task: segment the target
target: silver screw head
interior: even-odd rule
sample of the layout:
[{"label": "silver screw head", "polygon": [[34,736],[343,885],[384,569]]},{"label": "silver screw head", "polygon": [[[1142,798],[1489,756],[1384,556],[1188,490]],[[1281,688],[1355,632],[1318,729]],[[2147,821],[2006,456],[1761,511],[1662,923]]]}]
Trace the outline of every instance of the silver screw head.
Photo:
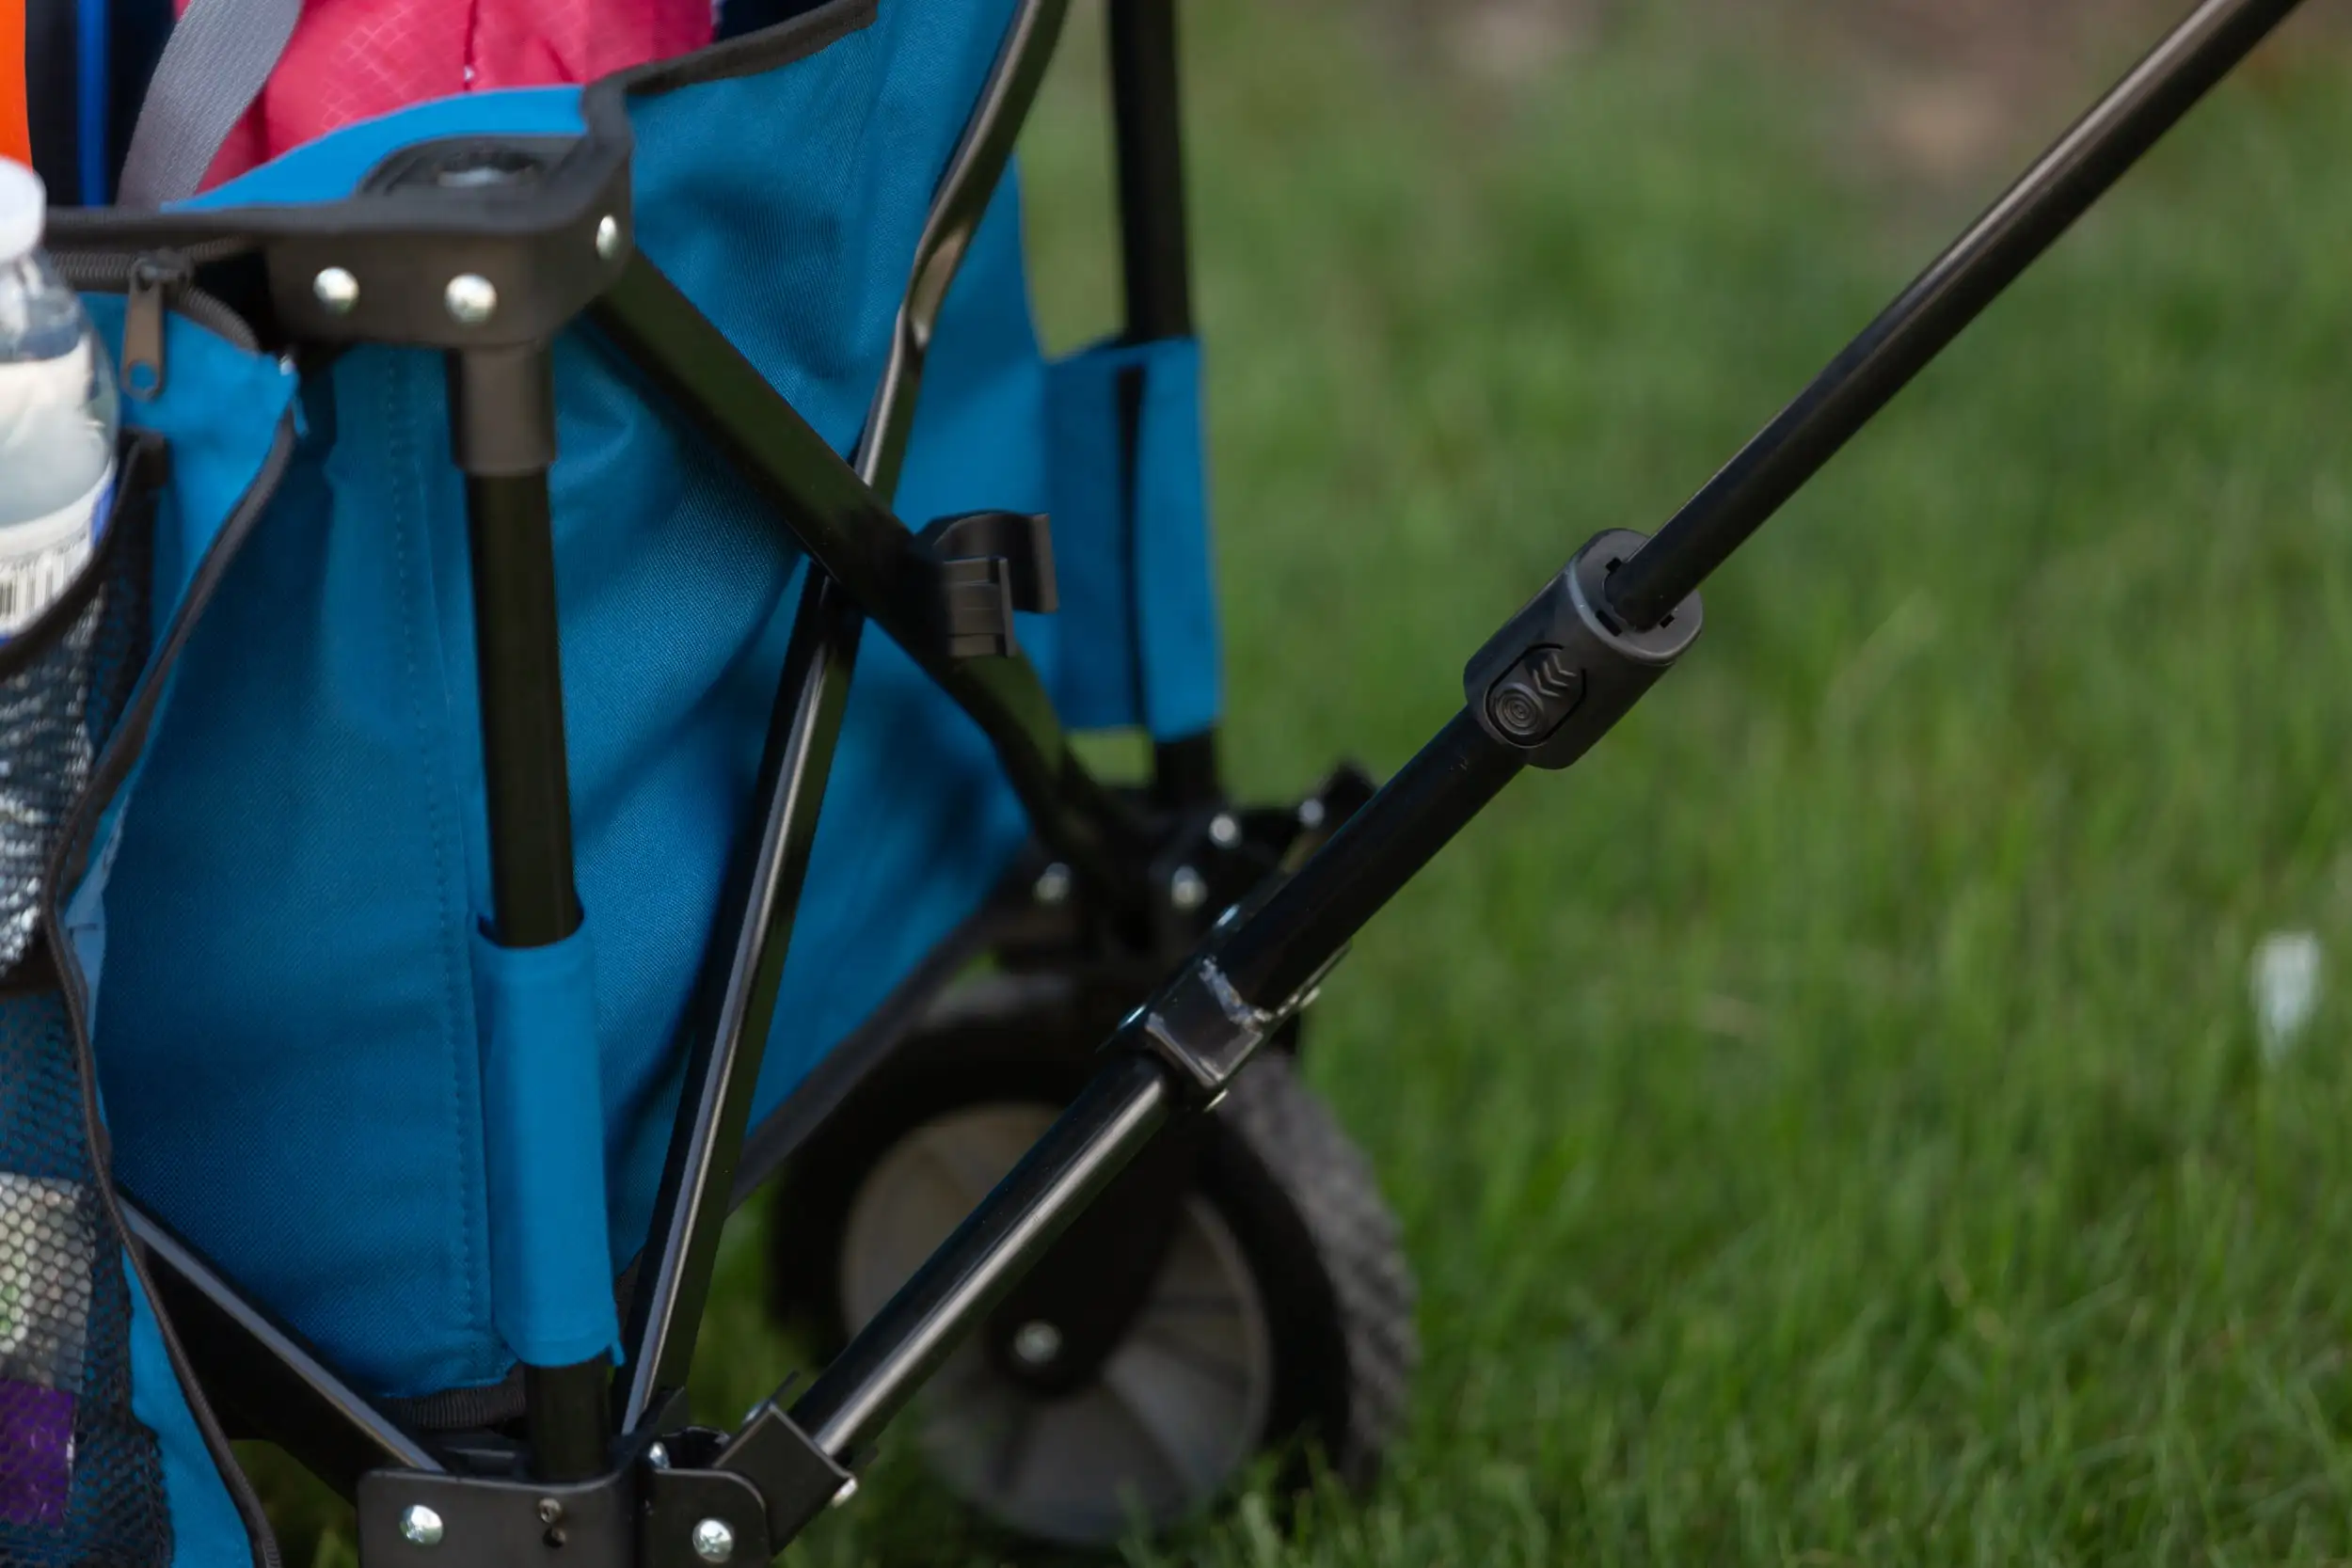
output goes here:
[{"label": "silver screw head", "polygon": [[1033,887],[1033,896],[1038,903],[1049,906],[1057,906],[1067,901],[1073,888],[1073,878],[1069,866],[1057,863],[1047,866],[1039,876]]},{"label": "silver screw head", "polygon": [[461,325],[477,325],[488,322],[497,310],[498,295],[495,287],[485,278],[474,274],[464,274],[451,279],[444,291],[445,306],[451,317]]},{"label": "silver screw head", "polygon": [[312,290],[314,296],[326,310],[338,316],[349,314],[357,306],[359,296],[359,283],[351,272],[340,266],[331,266],[322,270],[313,277]]},{"label": "silver screw head", "polygon": [[1169,887],[1169,901],[1176,910],[1186,911],[1197,910],[1205,902],[1208,891],[1205,879],[1196,868],[1187,865],[1179,867],[1171,878]]},{"label": "silver screw head", "polygon": [[670,1466],[671,1461],[665,1445],[658,1441],[650,1445],[646,1452],[646,1463],[655,1469],[665,1469]]},{"label": "silver screw head", "polygon": [[445,1528],[442,1518],[434,1509],[422,1504],[412,1504],[404,1510],[399,1520],[399,1531],[407,1542],[421,1547],[435,1546],[442,1541]]},{"label": "silver screw head", "polygon": [[1023,1324],[1015,1333],[1011,1347],[1014,1355],[1023,1365],[1033,1368],[1041,1368],[1051,1364],[1058,1357],[1062,1345],[1062,1333],[1054,1323],[1038,1319]]},{"label": "silver screw head", "polygon": [[616,259],[621,249],[621,228],[615,215],[606,214],[599,219],[595,235],[595,247],[599,258],[608,261]]},{"label": "silver screw head", "polygon": [[1242,835],[1238,822],[1231,814],[1219,813],[1210,821],[1208,832],[1211,842],[1219,848],[1231,849],[1240,843]]},{"label": "silver screw head", "polygon": [[540,1522],[546,1525],[554,1525],[562,1520],[564,1512],[560,1502],[553,1498],[542,1498],[537,1502],[536,1513]]},{"label": "silver screw head", "polygon": [[730,1560],[734,1553],[736,1542],[733,1530],[724,1521],[715,1518],[705,1518],[694,1526],[691,1534],[691,1544],[698,1559],[714,1563],[723,1563]]},{"label": "silver screw head", "polygon": [[1321,828],[1326,818],[1326,808],[1321,800],[1311,798],[1301,802],[1296,811],[1296,819],[1302,827],[1311,830]]}]

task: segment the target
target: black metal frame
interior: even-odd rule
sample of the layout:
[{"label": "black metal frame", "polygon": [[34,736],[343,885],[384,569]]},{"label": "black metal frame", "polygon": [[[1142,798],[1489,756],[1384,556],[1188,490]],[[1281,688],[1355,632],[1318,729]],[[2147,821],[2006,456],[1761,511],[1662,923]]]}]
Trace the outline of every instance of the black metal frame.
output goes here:
[{"label": "black metal frame", "polygon": [[[134,1209],[129,1222],[205,1385],[222,1403],[360,1501],[363,1560],[398,1555],[422,1505],[450,1531],[440,1555],[471,1562],[557,1550],[612,1563],[711,1561],[710,1529],[747,1558],[779,1549],[838,1493],[890,1418],[1155,1137],[1196,1117],[1306,1002],[1357,929],[1525,767],[1566,768],[1629,709],[1698,636],[1697,586],[2296,5],[2296,0],[2205,0],[1655,535],[1599,534],[1468,664],[1463,710],[1336,832],[1297,835],[1276,868],[1200,930],[1164,919],[1168,847],[1219,801],[1213,736],[1158,749],[1152,801],[1110,790],[1080,766],[1011,630],[1009,609],[1051,576],[1010,524],[914,533],[889,511],[934,315],[1043,71],[1067,0],[1025,0],[935,202],[854,467],[842,461],[651,263],[627,253],[627,133],[614,92],[591,88],[578,142],[520,151],[516,182],[425,189],[406,176],[323,215],[260,212],[63,217],[60,245],[261,255],[281,324],[298,341],[399,341],[449,353],[455,453],[468,477],[498,939],[520,946],[562,941],[576,927],[547,479],[555,448],[546,344],[580,313],[769,501],[812,561],[755,797],[702,984],[678,1122],[628,1311],[628,1368],[615,1384],[604,1363],[527,1370],[527,1448],[496,1434],[426,1436],[358,1394],[186,1245]],[[982,725],[1028,810],[1045,855],[1077,878],[1087,928],[1169,977],[1114,1032],[1095,1076],[1014,1170],[810,1386],[765,1401],[732,1435],[682,1427],[679,1400],[721,1224],[735,1196],[748,1110],[864,620],[871,617]],[[1120,0],[1110,12],[1128,338],[1143,341],[1190,332],[1172,0]],[[391,285],[342,315],[310,279],[358,256]],[[496,286],[501,316],[463,322],[435,291],[463,272]],[[482,153],[460,146],[414,162],[430,174]]]}]

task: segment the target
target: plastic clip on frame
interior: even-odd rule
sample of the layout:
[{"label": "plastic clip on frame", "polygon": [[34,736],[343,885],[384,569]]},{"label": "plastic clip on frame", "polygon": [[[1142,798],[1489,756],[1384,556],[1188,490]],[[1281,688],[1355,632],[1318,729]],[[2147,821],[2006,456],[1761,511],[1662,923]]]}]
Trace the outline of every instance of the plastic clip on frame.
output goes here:
[{"label": "plastic clip on frame", "polygon": [[[421,1438],[368,1402],[160,1227],[139,1232],[174,1314],[197,1325],[200,1370],[255,1425],[359,1497],[363,1560],[389,1563],[428,1541],[452,1567],[547,1557],[616,1564],[748,1561],[780,1549],[834,1496],[893,1414],[1163,1127],[1214,1101],[1378,909],[1525,767],[1567,768],[1629,711],[1698,637],[1700,583],[2296,5],[2296,0],[2205,0],[1652,537],[1616,529],[1597,535],[1468,663],[1463,709],[1302,865],[1245,899],[1106,1045],[1100,1071],[999,1186],[788,1407],[781,1390],[731,1435],[679,1427],[676,1410],[862,619],[880,621],[988,733],[1046,845],[1119,914],[1147,900],[1149,849],[1127,808],[1079,767],[1009,631],[1009,610],[1051,604],[1050,554],[1035,520],[989,515],[910,533],[887,505],[938,299],[1002,167],[1062,18],[1059,0],[1027,0],[935,201],[857,467],[846,466],[628,241],[628,133],[615,88],[585,94],[586,134],[572,144],[440,148],[355,200],[323,210],[59,217],[60,248],[261,253],[284,325],[302,340],[420,343],[450,354],[455,445],[471,511],[499,938],[516,944],[560,941],[575,925],[546,471],[555,451],[545,357],[551,334],[584,312],[772,503],[817,566],[786,663],[752,823],[710,966],[679,1117],[630,1316],[617,1413],[603,1364],[531,1370],[528,1450]],[[1131,336],[1168,335],[1188,325],[1168,0],[1134,0],[1113,11]],[[1162,756],[1163,786],[1200,759]]]}]

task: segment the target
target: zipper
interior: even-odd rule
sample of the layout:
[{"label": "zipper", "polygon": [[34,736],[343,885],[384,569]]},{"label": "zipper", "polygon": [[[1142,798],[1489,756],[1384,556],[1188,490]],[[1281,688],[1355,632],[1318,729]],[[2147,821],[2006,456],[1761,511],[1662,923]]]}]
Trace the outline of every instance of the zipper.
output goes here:
[{"label": "zipper", "polygon": [[166,386],[166,319],[174,311],[247,352],[259,350],[258,336],[235,310],[194,284],[199,265],[239,254],[248,247],[241,241],[211,241],[185,248],[136,253],[77,251],[60,253],[52,258],[67,283],[80,291],[124,293],[126,300],[122,353],[117,379],[124,394],[146,403],[160,395]]},{"label": "zipper", "polygon": [[284,416],[264,464],[209,548],[93,768],[89,785],[76,804],[48,869],[42,923],[82,1076],[84,1131],[95,1186],[136,1290],[144,1295],[174,1375],[201,1439],[246,1529],[253,1551],[253,1568],[283,1568],[278,1542],[255,1489],[232,1452],[225,1431],[196,1378],[182,1341],[154,1288],[140,1248],[130,1243],[112,1180],[110,1138],[99,1109],[87,978],[64,934],[66,893],[87,874],[95,830],[144,749],[169,677],[205,610],[282,482],[296,446],[292,410]]}]

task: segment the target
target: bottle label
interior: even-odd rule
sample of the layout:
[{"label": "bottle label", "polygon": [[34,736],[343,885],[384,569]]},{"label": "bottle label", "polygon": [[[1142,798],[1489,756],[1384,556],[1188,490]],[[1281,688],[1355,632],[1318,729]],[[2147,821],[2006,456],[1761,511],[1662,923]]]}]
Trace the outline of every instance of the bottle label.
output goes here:
[{"label": "bottle label", "polygon": [[17,635],[63,596],[88,563],[109,511],[114,474],[111,464],[87,495],[43,516],[0,529],[0,641]]}]

